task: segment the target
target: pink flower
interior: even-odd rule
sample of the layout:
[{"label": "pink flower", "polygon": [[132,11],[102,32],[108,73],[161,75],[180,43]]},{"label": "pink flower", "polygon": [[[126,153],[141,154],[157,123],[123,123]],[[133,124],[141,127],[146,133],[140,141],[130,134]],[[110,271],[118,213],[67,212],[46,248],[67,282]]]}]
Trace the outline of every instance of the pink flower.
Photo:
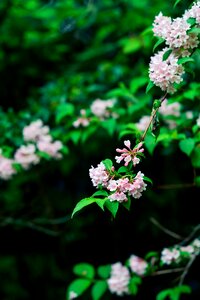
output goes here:
[{"label": "pink flower", "polygon": [[49,132],[49,127],[47,126],[43,126],[43,122],[40,120],[38,120],[33,122],[28,126],[24,127],[23,132],[23,136],[25,141],[31,141],[35,142],[39,140],[42,136],[47,135]]},{"label": "pink flower", "polygon": [[145,274],[146,270],[147,270],[148,264],[145,260],[137,256],[133,255],[131,255],[131,257],[129,259],[129,264],[131,269],[133,273],[135,273],[140,276]]},{"label": "pink flower", "polygon": [[[110,110],[114,105],[115,103],[115,99],[111,99],[107,100],[96,99],[91,105],[91,111],[93,114],[101,119],[103,119],[107,117],[110,117],[112,114]],[[115,118],[115,115],[114,116]],[[117,118],[117,115],[116,116]]]},{"label": "pink flower", "polygon": [[160,51],[152,57],[151,56],[149,71],[150,80],[157,86],[161,88],[164,91],[166,91],[170,93],[174,93],[175,89],[173,85],[175,83],[180,83],[183,79],[182,80],[182,76],[184,73],[184,69],[181,64],[180,66],[178,63],[178,57],[172,52],[166,60],[163,60],[163,56],[165,52],[169,50],[169,48],[165,48],[161,51]]},{"label": "pink flower", "polygon": [[180,251],[175,248],[171,249],[165,248],[161,253],[161,261],[165,264],[169,265],[173,262],[179,261],[178,260],[180,257]]},{"label": "pink flower", "polygon": [[47,153],[50,157],[58,159],[62,158],[62,154],[58,152],[62,149],[63,145],[61,142],[62,141],[56,141],[52,142],[47,139],[48,140],[43,139],[45,140],[38,141],[37,146],[40,151]]},{"label": "pink flower", "polygon": [[109,279],[107,281],[110,292],[119,296],[122,296],[126,294],[129,294],[129,290],[128,287],[130,279],[130,274],[128,268],[124,266],[119,262],[114,264],[111,267],[111,275]]},{"label": "pink flower", "polygon": [[134,179],[134,180],[129,189],[129,195],[137,199],[141,197],[142,195],[141,193],[145,190],[147,185],[148,184],[144,183],[143,177],[144,179],[144,174],[139,171]]},{"label": "pink flower", "polygon": [[125,163],[124,164],[126,167],[132,161],[134,166],[140,162],[140,160],[137,156],[138,154],[143,152],[144,150],[145,149],[141,148],[143,144],[144,143],[140,143],[133,149],[131,149],[131,144],[129,140],[125,141],[124,140],[124,144],[127,148],[120,149],[118,148],[115,150],[119,153],[121,153],[121,155],[115,157],[117,163],[120,163],[123,159]]},{"label": "pink flower", "polygon": [[80,116],[81,115],[77,120],[73,122],[73,126],[76,128],[77,128],[81,126],[86,127],[89,125],[90,121],[88,117],[86,116],[86,112],[83,108],[80,112]]},{"label": "pink flower", "polygon": [[32,144],[30,144],[26,146],[22,145],[15,153],[14,157],[16,162],[20,164],[24,169],[28,169],[32,164],[36,164],[39,163],[39,157],[35,154],[35,150],[36,150],[34,145]]},{"label": "pink flower", "polygon": [[164,116],[174,116],[178,117],[180,116],[180,112],[181,106],[179,102],[170,103],[169,104],[167,100],[164,100],[160,108],[159,107],[159,112]]},{"label": "pink flower", "polygon": [[89,175],[92,181],[93,185],[94,186],[99,187],[97,186],[101,185],[105,187],[107,186],[109,178],[109,175],[107,171],[102,161],[100,164],[99,163],[95,169],[92,165],[91,168],[89,170]]},{"label": "pink flower", "polygon": [[12,164],[15,162],[13,160],[5,157],[1,155],[1,151],[0,154],[0,178],[5,179],[3,180],[7,180],[11,178],[16,172],[17,171],[13,168]]},{"label": "pink flower", "polygon": [[121,202],[119,203],[124,202],[128,201],[126,194],[122,192],[118,191],[116,191],[116,192],[112,194],[108,197],[111,202],[116,201]]}]

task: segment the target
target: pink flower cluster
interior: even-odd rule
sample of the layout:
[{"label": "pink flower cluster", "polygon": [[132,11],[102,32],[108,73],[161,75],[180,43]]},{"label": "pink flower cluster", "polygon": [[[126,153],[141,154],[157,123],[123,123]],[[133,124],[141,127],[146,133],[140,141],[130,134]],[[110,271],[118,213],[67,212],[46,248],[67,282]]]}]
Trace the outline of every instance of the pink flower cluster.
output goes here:
[{"label": "pink flower cluster", "polygon": [[183,80],[182,77],[183,73],[184,75],[184,70],[183,66],[178,64],[178,57],[173,51],[166,60],[163,60],[163,56],[165,52],[169,50],[169,48],[164,48],[164,49],[160,51],[152,57],[151,58],[149,68],[149,76],[151,81],[157,86],[161,88],[161,90],[171,93],[175,92],[175,89],[173,85],[174,83],[178,84]]},{"label": "pink flower cluster", "polygon": [[[158,37],[163,39],[165,43],[169,48],[165,48],[153,56],[150,61],[149,74],[150,79],[155,85],[159,87],[164,91],[171,93],[175,93],[174,83],[179,84],[182,80],[182,76],[184,73],[184,69],[182,65],[178,64],[178,59],[181,57],[190,56],[193,49],[197,47],[199,43],[198,37],[198,33],[194,31],[189,32],[192,26],[188,21],[189,18],[194,18],[196,22],[195,26],[199,28],[200,22],[200,0],[189,9],[185,12],[183,16],[173,19],[165,16],[161,13],[157,16],[155,18],[153,25],[153,29],[154,35]],[[164,54],[170,49],[172,51],[166,60],[163,59]]]},{"label": "pink flower cluster", "polygon": [[[134,176],[125,177],[127,176],[120,176],[120,178],[115,179],[116,173],[113,166],[110,172],[109,172],[102,161],[95,169],[92,165],[89,171],[89,175],[92,181],[93,186],[97,187],[101,186],[107,189],[111,194],[107,197],[111,202],[113,201],[124,202],[128,201],[128,196],[131,196],[136,199],[141,197],[143,192],[146,188],[147,184],[144,181],[144,174],[140,171]],[[140,143],[133,149],[130,148],[131,144],[129,140],[123,142],[127,148],[121,149],[116,149],[116,151],[122,153],[121,156],[116,158],[117,162],[125,161],[125,167],[132,161],[134,166],[139,163],[140,159],[136,156],[141,154],[145,150],[142,148],[142,143]]]},{"label": "pink flower cluster", "polygon": [[93,166],[89,169],[89,175],[92,181],[93,185],[93,186],[98,187],[99,185],[103,185],[101,186],[106,187],[108,184],[109,178],[109,174],[106,168],[102,161],[95,169]]},{"label": "pink flower cluster", "polygon": [[16,172],[16,171],[13,166],[14,161],[11,159],[4,157],[1,153],[1,149],[0,151],[0,178],[1,178],[5,180],[7,180],[11,178]]},{"label": "pink flower cluster", "polygon": [[125,140],[127,141],[124,141],[124,144],[127,148],[120,149],[118,148],[115,150],[119,153],[121,153],[121,155],[115,157],[117,163],[120,163],[123,159],[125,163],[123,164],[126,166],[132,161],[134,166],[140,162],[140,159],[136,156],[139,154],[145,151],[143,150],[145,149],[141,148],[143,144],[142,142],[137,145],[134,149],[131,149],[131,144],[129,140]]},{"label": "pink flower cluster", "polygon": [[[102,121],[109,117],[118,118],[118,114],[112,111],[112,109],[116,101],[115,99],[101,100],[103,99],[98,99],[94,100],[90,107],[90,110],[93,116],[95,116]],[[79,117],[73,122],[73,126],[76,128],[81,127],[79,126],[86,127],[90,124],[91,119],[92,118],[87,116],[86,111],[85,109],[81,109],[80,113],[80,117]]]},{"label": "pink flower cluster", "polygon": [[164,264],[171,265],[169,264],[175,263],[179,263],[181,260],[183,255],[185,255],[190,258],[192,256],[190,255],[195,255],[200,253],[200,240],[198,239],[194,239],[193,242],[186,246],[177,246],[170,248],[164,248],[161,253],[161,262]]},{"label": "pink flower cluster", "polygon": [[23,130],[23,137],[25,142],[28,142],[28,144],[20,146],[14,153],[14,159],[6,158],[0,152],[0,178],[7,180],[11,178],[16,173],[16,169],[14,168],[14,164],[18,164],[25,170],[29,169],[33,165],[37,165],[40,161],[40,157],[37,152],[38,150],[47,154],[52,158],[59,159],[63,157],[59,151],[64,147],[60,141],[53,141],[52,137],[49,133],[49,126],[43,126],[43,122],[40,120],[38,120],[33,122],[27,126]]},{"label": "pink flower cluster", "polygon": [[129,259],[129,265],[132,272],[140,276],[144,275],[146,272],[148,267],[148,263],[143,259],[135,255],[131,255]]},{"label": "pink flower cluster", "polygon": [[107,281],[110,292],[115,294],[119,296],[122,296],[130,293],[128,287],[130,279],[130,274],[128,268],[124,266],[119,262],[114,264],[111,267],[111,275],[109,279]]},{"label": "pink flower cluster", "polygon": [[116,201],[121,202],[128,201],[127,195],[137,199],[141,197],[142,196],[142,192],[147,189],[146,188],[147,184],[145,183],[144,182],[144,175],[140,170],[132,181],[128,177],[116,180],[110,180],[107,188],[110,192],[115,191],[107,198],[109,198],[111,202]]},{"label": "pink flower cluster", "polygon": [[115,99],[111,99],[105,100],[97,99],[92,103],[90,108],[92,113],[96,116],[103,120],[104,119],[111,116],[116,117],[116,115],[112,113],[112,111],[111,110],[115,103]]}]

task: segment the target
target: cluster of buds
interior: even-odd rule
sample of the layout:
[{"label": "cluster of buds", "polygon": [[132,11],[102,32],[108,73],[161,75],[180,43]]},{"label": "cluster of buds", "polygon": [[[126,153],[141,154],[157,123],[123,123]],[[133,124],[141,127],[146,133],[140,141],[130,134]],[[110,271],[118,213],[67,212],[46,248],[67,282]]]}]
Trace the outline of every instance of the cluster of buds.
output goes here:
[{"label": "cluster of buds", "polygon": [[54,141],[50,134],[50,130],[48,126],[44,126],[42,120],[38,120],[33,122],[29,126],[24,127],[23,132],[23,138],[26,144],[21,146],[16,150],[14,154],[14,158],[8,158],[4,156],[0,151],[0,178],[6,180],[11,179],[13,175],[17,173],[15,166],[17,164],[21,166],[25,170],[29,169],[33,165],[37,165],[40,161],[40,156],[37,151],[43,152],[51,158],[59,159],[63,157],[60,151],[63,147],[62,141]]}]

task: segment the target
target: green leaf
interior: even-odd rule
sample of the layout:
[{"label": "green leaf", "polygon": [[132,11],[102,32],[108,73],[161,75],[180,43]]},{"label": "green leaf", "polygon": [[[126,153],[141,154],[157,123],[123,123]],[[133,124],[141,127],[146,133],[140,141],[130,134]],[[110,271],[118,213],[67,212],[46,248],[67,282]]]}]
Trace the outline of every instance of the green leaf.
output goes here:
[{"label": "green leaf", "polygon": [[153,155],[154,150],[156,146],[156,142],[155,137],[151,134],[147,134],[145,138],[145,144],[144,144],[151,155]]},{"label": "green leaf", "polygon": [[108,198],[107,201],[105,203],[106,208],[110,211],[114,218],[115,218],[119,207],[119,202],[115,201],[111,202]]},{"label": "green leaf", "polygon": [[141,284],[142,281],[140,277],[138,276],[134,276],[130,279],[129,284],[129,290],[132,295],[136,295],[138,291],[138,285]]},{"label": "green leaf", "polygon": [[159,253],[154,251],[151,251],[146,254],[144,259],[147,260],[153,257],[156,257],[156,259],[159,255]]},{"label": "green leaf", "polygon": [[196,146],[198,147],[195,147],[191,155],[191,159],[193,167],[198,168],[200,168],[200,145]]},{"label": "green leaf", "polygon": [[105,190],[98,190],[100,191],[96,191],[92,196],[92,197],[99,196],[106,196],[107,198],[108,194]]},{"label": "green leaf", "polygon": [[106,129],[111,136],[113,135],[116,129],[116,125],[117,125],[116,119],[112,118],[101,122],[101,126]]},{"label": "green leaf", "polygon": [[96,203],[104,212],[104,207],[105,203],[107,200],[107,198],[103,199],[99,198],[101,199],[97,199],[96,202]]},{"label": "green leaf", "polygon": [[93,279],[95,274],[95,271],[93,266],[87,263],[80,263],[76,265],[75,265],[73,269],[74,274],[79,275],[77,276],[85,277],[89,279]]},{"label": "green leaf", "polygon": [[102,161],[106,168],[106,170],[110,171],[113,165],[113,164],[112,160],[108,159],[106,159]]},{"label": "green leaf", "polygon": [[163,300],[167,298],[170,294],[170,289],[165,289],[167,290],[164,290],[160,292],[159,293],[158,295],[157,293],[156,300]]},{"label": "green leaf", "polygon": [[161,38],[160,37],[156,43],[153,48],[153,53],[157,47],[165,42],[165,39]]},{"label": "green leaf", "polygon": [[194,62],[194,59],[190,57],[185,57],[178,59],[178,62],[179,66],[180,64],[184,64],[188,62]]},{"label": "green leaf", "polygon": [[144,175],[143,179],[148,182],[150,182],[153,186],[153,182],[149,177],[145,176]]},{"label": "green leaf", "polygon": [[91,293],[92,293],[92,299],[95,300],[99,300],[103,295],[106,291],[108,287],[108,286],[106,282],[102,280],[97,281],[94,285],[93,285]]},{"label": "green leaf", "polygon": [[172,49],[170,49],[166,51],[163,55],[163,61],[167,60],[171,53],[172,53]]},{"label": "green leaf", "polygon": [[191,29],[186,32],[188,33],[194,33],[198,35],[200,34],[200,28],[198,27],[195,27],[191,28]]},{"label": "green leaf", "polygon": [[196,19],[191,17],[187,19],[187,23],[188,23],[193,26],[194,25],[196,24]]},{"label": "green leaf", "polygon": [[195,177],[194,181],[196,186],[199,187],[200,187],[200,176],[196,176],[198,177]]},{"label": "green leaf", "polygon": [[126,166],[122,166],[118,169],[118,173],[124,173],[128,172],[128,168]]},{"label": "green leaf", "polygon": [[66,299],[66,300],[70,300],[71,299],[71,295],[69,294],[73,293],[77,295],[78,296],[82,295],[88,288],[91,284],[91,281],[87,279],[77,279],[73,281],[69,286],[67,290]]},{"label": "green leaf", "polygon": [[130,210],[131,204],[131,199],[128,195],[128,201],[122,203],[123,206],[128,210]]},{"label": "green leaf", "polygon": [[59,105],[56,113],[56,122],[57,124],[61,122],[61,120],[67,116],[69,116],[73,115],[74,111],[74,105],[70,103],[63,103]]},{"label": "green leaf", "polygon": [[154,87],[154,83],[151,81],[150,80],[146,88],[146,94]]},{"label": "green leaf", "polygon": [[71,140],[75,143],[73,144],[78,144],[78,143],[80,139],[82,134],[80,130],[73,130],[75,131],[71,131],[70,134]]},{"label": "green leaf", "polygon": [[175,4],[174,5],[174,9],[179,3],[183,0],[176,0]]},{"label": "green leaf", "polygon": [[188,139],[181,140],[179,143],[179,146],[182,152],[186,153],[189,157],[192,152],[194,148],[195,144],[195,143],[194,139],[190,138],[186,138]]},{"label": "green leaf", "polygon": [[106,279],[109,278],[111,271],[111,265],[105,265],[103,266],[99,266],[97,270],[98,275],[102,278]]},{"label": "green leaf", "polygon": [[76,213],[85,207],[91,204],[96,202],[97,200],[97,198],[87,197],[89,198],[85,198],[78,202],[74,209],[72,213],[72,218],[75,214]]}]

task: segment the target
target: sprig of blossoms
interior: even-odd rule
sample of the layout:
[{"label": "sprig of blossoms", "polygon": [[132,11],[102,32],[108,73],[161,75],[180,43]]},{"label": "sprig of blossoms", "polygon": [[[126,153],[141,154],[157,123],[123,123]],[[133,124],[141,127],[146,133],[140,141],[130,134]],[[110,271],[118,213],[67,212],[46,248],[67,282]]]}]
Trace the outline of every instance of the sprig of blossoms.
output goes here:
[{"label": "sprig of blossoms", "polygon": [[[200,1],[196,2],[198,3],[194,3],[192,7],[184,13],[182,17],[180,17],[173,19],[170,17],[163,16],[161,12],[155,18],[153,25],[153,31],[154,35],[162,39],[168,47],[167,47],[160,51],[151,58],[149,68],[149,76],[151,81],[162,90],[173,94],[176,90],[174,84],[179,84],[183,79],[182,77],[185,72],[183,65],[179,63],[179,58],[191,55],[193,50],[198,47],[199,43],[198,34],[198,30],[192,30],[200,27]],[[190,18],[194,19],[194,24],[190,22]],[[169,54],[166,59],[164,57],[168,52]]]},{"label": "sprig of blossoms", "polygon": [[115,294],[119,296],[123,296],[124,295],[129,294],[129,289],[128,287],[130,279],[130,274],[128,269],[125,265],[124,267],[121,262],[117,262],[111,266],[111,272],[110,277],[107,281],[110,292]]},{"label": "sprig of blossoms", "polygon": [[[115,170],[114,166],[111,167],[110,170],[106,168],[106,166],[102,161],[95,169],[92,165],[89,171],[89,175],[92,181],[93,185],[98,188],[101,187],[105,188],[109,193],[108,199],[112,202],[114,201],[123,202],[127,202],[130,195],[134,198],[140,198],[147,185],[144,181],[144,174],[140,171],[136,174],[129,172],[126,176],[126,174],[122,176],[120,173]],[[119,149],[118,147],[116,150],[119,154],[120,152],[122,156],[116,157],[117,164],[124,160],[124,166],[126,167],[132,163],[134,166],[140,162],[140,158],[137,156],[141,156],[144,150],[142,147],[143,143],[139,143],[135,148],[131,149],[131,144],[129,140],[125,140],[124,145],[128,148]]]},{"label": "sprig of blossoms", "polygon": [[44,126],[42,120],[37,120],[24,127],[22,133],[25,144],[20,146],[14,153],[14,158],[8,158],[3,155],[1,150],[0,155],[0,178],[6,180],[11,179],[13,175],[17,173],[15,166],[16,164],[21,166],[22,169],[27,170],[33,165],[40,163],[41,157],[39,151],[49,156],[49,158],[59,159],[62,158],[62,154],[59,152],[63,149],[63,145],[61,141],[54,141],[50,134],[50,130],[48,126]]}]

